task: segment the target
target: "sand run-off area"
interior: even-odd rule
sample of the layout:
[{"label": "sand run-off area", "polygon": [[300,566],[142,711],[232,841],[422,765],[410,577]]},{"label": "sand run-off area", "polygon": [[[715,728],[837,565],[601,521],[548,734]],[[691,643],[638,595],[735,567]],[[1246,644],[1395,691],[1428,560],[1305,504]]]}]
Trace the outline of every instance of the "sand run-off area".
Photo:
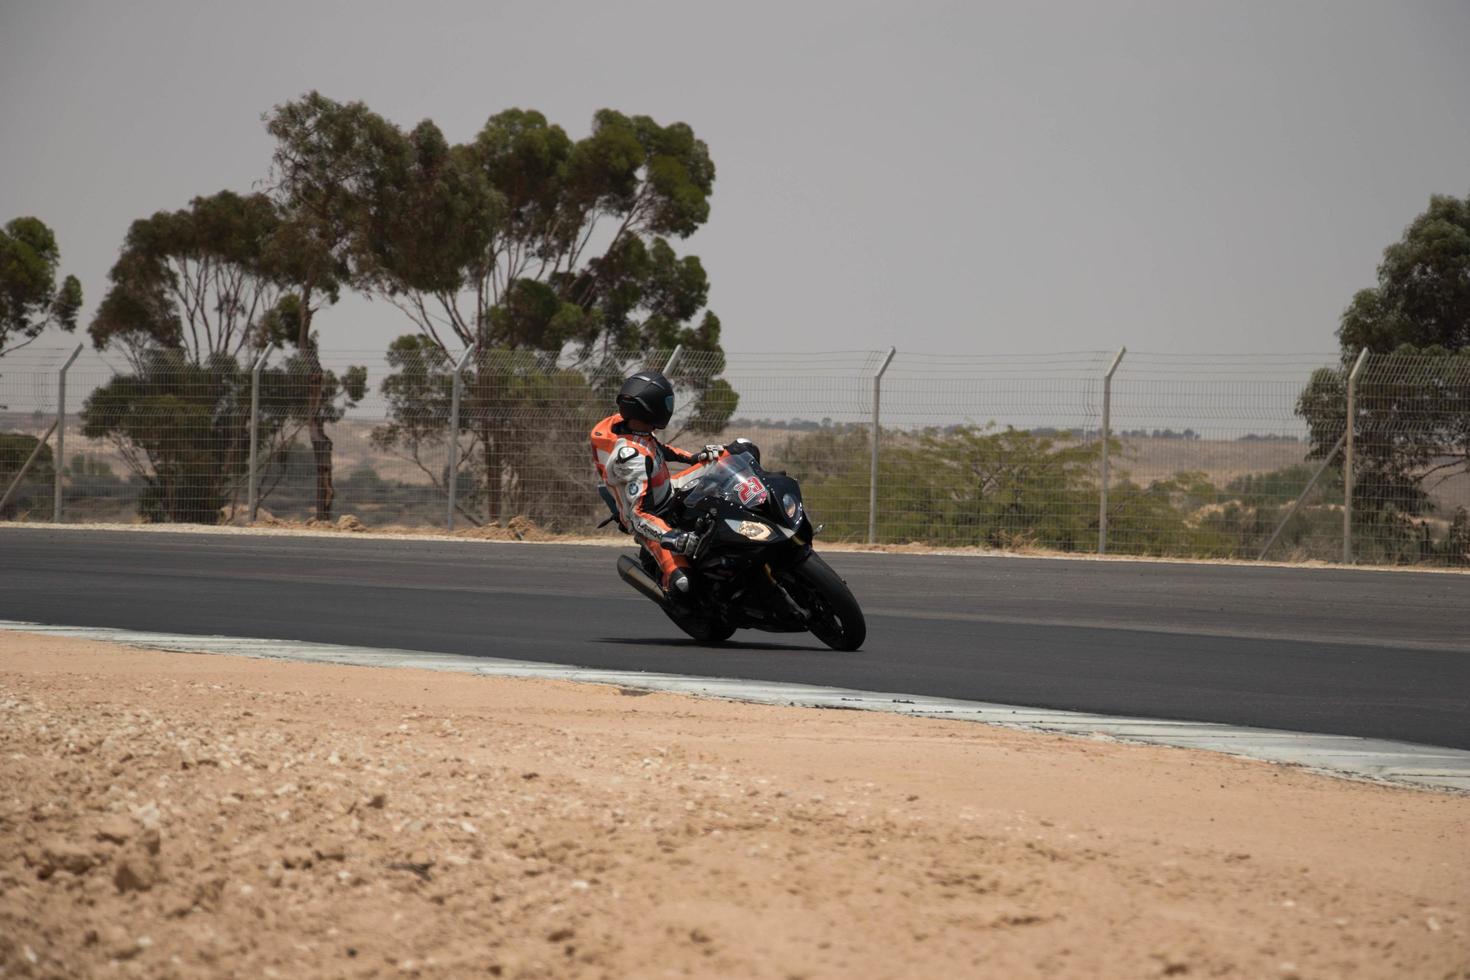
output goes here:
[{"label": "sand run-off area", "polygon": [[773,708],[582,685],[151,652],[95,643],[0,632],[0,975],[7,977],[1148,977],[1470,977],[1470,797],[1358,783],[1223,756],[858,712]]}]

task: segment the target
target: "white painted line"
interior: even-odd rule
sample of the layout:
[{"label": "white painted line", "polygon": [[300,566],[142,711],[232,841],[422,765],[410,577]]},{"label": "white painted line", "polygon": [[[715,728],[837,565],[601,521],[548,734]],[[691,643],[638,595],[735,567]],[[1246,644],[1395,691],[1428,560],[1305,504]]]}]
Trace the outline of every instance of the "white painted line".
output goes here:
[{"label": "white painted line", "polygon": [[1164,719],[1132,718],[992,703],[773,682],[604,669],[397,649],[382,649],[269,639],[185,635],[87,627],[68,627],[0,620],[0,630],[109,642],[156,650],[232,655],[264,659],[460,672],[486,676],[576,681],[765,704],[880,711],[914,716],[974,721],[1006,727],[1080,736],[1103,736],[1129,742],[1206,750],[1247,758],[1302,766],[1328,774],[1393,783],[1435,787],[1470,793],[1470,751],[1351,736],[1314,734]]}]

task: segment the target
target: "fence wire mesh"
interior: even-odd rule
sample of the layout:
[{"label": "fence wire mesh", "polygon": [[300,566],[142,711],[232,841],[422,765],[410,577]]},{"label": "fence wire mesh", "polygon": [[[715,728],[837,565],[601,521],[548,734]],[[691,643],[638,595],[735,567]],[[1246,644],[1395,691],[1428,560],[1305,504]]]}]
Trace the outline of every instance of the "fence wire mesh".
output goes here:
[{"label": "fence wire mesh", "polygon": [[1470,353],[1451,356],[1368,355],[1354,387],[1354,480],[1351,549],[1356,560],[1378,563],[1435,563],[1470,564]]},{"label": "fence wire mesh", "polygon": [[[1216,356],[1211,357],[1129,352],[1113,380],[1111,433],[1118,450],[1109,497],[1109,549],[1121,553],[1257,558],[1278,529],[1282,529],[1267,558],[1328,559],[1341,555],[1341,527],[1334,527],[1325,509],[1342,502],[1341,474],[1323,472],[1286,527],[1281,523],[1316,473],[1306,422],[1296,409],[1306,383],[1318,370],[1342,377],[1337,355]],[[1330,437],[1329,448],[1342,433],[1343,411],[1339,408]]]},{"label": "fence wire mesh", "polygon": [[[447,524],[452,473],[455,523],[461,528],[532,525],[551,532],[590,533],[603,515],[586,440],[591,424],[609,413],[621,378],[634,369],[669,367],[672,351],[550,355],[523,351],[456,352],[420,344],[381,352],[271,352],[254,383],[251,359],[217,356],[199,364],[165,352],[101,355],[88,349],[68,370],[64,457],[54,457],[59,370],[73,350],[28,350],[0,361],[0,495],[0,520],[48,521],[59,476],[65,521],[244,523],[250,519],[251,419],[255,418],[259,520],[417,527]],[[1109,553],[1339,561],[1344,555],[1344,463],[1349,367],[1337,354],[1213,357],[1129,352],[1107,386],[1104,377],[1116,351],[1026,356],[897,355],[882,377],[875,524],[879,542],[1095,552],[1105,506]],[[744,436],[762,446],[766,465],[796,475],[827,539],[865,541],[869,527],[875,381],[886,350],[800,355],[679,351],[671,367],[680,406],[666,435],[685,449]],[[1358,561],[1470,564],[1470,356],[1369,355],[1355,382],[1352,554]],[[1111,405],[1108,486],[1101,480],[1104,390]],[[458,427],[452,427],[455,367],[461,358]]]}]

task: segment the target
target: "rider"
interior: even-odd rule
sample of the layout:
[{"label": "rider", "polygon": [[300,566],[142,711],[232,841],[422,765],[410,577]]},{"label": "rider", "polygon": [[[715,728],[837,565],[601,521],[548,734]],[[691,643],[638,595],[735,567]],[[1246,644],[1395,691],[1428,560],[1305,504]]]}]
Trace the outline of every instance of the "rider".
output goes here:
[{"label": "rider", "polygon": [[725,451],[722,445],[707,445],[701,452],[692,455],[660,442],[654,432],[667,426],[674,411],[674,388],[667,378],[657,371],[642,371],[626,379],[616,398],[618,412],[598,422],[589,434],[598,474],[618,504],[621,525],[633,532],[659,564],[664,593],[674,599],[688,599],[692,583],[687,571],[700,539],[692,531],[674,531],[660,515],[672,498],[668,461],[694,466],[717,458]]}]

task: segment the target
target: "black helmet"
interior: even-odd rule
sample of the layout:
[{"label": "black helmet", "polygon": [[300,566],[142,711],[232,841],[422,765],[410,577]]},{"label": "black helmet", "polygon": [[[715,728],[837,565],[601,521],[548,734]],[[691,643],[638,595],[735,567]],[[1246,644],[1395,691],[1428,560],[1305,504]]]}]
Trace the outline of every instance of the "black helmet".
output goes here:
[{"label": "black helmet", "polygon": [[724,445],[725,449],[732,454],[745,454],[758,466],[761,462],[761,455],[759,447],[748,439],[740,437]]},{"label": "black helmet", "polygon": [[616,400],[618,409],[624,419],[646,422],[657,429],[668,425],[674,410],[674,390],[672,384],[662,373],[655,371],[643,371],[631,376],[623,383]]}]

